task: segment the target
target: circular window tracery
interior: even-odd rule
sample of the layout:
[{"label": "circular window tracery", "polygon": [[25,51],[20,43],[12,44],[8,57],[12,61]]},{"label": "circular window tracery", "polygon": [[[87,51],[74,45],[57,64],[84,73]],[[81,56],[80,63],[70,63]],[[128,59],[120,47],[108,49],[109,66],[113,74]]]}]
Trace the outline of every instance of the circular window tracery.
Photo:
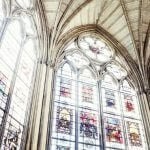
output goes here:
[{"label": "circular window tracery", "polygon": [[84,35],[86,36],[82,36],[78,38],[78,42],[79,48],[81,48],[85,54],[86,53],[90,58],[92,58],[94,61],[103,62],[101,63],[109,61],[113,56],[113,51],[108,44],[101,39],[95,36],[94,36]]}]

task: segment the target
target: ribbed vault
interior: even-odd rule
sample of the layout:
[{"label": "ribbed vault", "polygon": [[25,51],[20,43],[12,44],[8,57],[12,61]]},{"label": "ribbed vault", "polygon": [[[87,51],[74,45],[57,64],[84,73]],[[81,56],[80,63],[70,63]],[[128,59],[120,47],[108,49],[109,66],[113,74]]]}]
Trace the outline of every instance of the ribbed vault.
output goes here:
[{"label": "ribbed vault", "polygon": [[[57,29],[57,35],[61,35],[73,28],[81,25],[94,24],[98,25],[102,27],[106,30],[122,44],[124,45],[130,54],[134,59],[138,59],[139,55],[143,55],[142,52],[147,32],[150,19],[150,0],[113,0],[115,1],[109,0],[44,0],[45,10],[50,29]],[[56,30],[52,31],[56,32]]]},{"label": "ribbed vault", "polygon": [[149,36],[150,32],[150,0],[43,0],[44,5],[45,13],[48,24],[48,28],[50,29],[51,33],[51,42],[50,51],[53,51],[56,55],[57,51],[56,50],[58,46],[58,41],[70,33],[74,29],[76,29],[80,27],[84,27],[92,25],[94,29],[95,28],[99,27],[107,32],[107,36],[109,33],[109,37],[116,40],[118,44],[123,46],[122,52],[125,58],[127,52],[130,59],[126,61],[133,63],[134,62],[137,66],[141,73],[141,78],[145,84],[146,88],[148,88],[148,81],[144,81],[148,75],[148,66],[150,58],[150,49],[149,51],[150,44],[150,40]]}]

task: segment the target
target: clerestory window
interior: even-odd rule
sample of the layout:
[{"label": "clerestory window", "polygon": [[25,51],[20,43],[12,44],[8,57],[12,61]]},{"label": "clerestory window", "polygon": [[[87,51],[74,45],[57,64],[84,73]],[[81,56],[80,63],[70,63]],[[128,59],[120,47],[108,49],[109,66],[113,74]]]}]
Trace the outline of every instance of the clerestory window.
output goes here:
[{"label": "clerestory window", "polygon": [[114,50],[102,39],[94,35],[84,35],[75,40],[64,49],[62,59],[57,71],[56,78],[53,103],[54,104],[52,117],[53,115],[52,124],[51,143],[50,150],[99,150],[103,149],[110,150],[146,150],[147,147],[141,113],[140,114],[139,100],[133,87],[127,79],[127,71],[116,61],[118,60]]}]

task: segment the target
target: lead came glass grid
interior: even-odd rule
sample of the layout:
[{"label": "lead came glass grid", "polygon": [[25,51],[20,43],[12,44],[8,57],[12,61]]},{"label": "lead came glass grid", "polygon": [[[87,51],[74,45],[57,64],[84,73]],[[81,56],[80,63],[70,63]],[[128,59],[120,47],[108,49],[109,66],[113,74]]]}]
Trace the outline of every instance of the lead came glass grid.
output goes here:
[{"label": "lead came glass grid", "polygon": [[[75,85],[73,77],[73,74],[69,65],[68,64],[64,64],[58,71],[58,75],[56,79],[55,94],[56,92],[54,103],[53,123],[52,136],[53,141],[52,148],[57,150],[72,150],[75,148],[73,147],[75,140],[75,98],[74,100]],[[61,141],[64,140],[66,141]]]},{"label": "lead came glass grid", "polygon": [[[82,59],[87,61],[89,61],[85,56],[81,54],[82,58],[74,54],[79,54],[76,52],[68,56],[64,59],[67,63],[61,66],[57,73],[55,90],[54,107],[53,120],[52,145],[52,149],[75,150],[101,150],[103,146],[107,150],[134,150],[132,149],[141,150],[146,150],[146,143],[145,136],[140,113],[139,114],[138,102],[137,98],[133,89],[126,80],[123,81],[123,85],[118,82],[120,79],[126,75],[126,71],[120,66],[114,63],[108,65],[111,69],[106,68],[101,79],[97,81],[94,79],[95,74],[92,70],[90,64],[83,62],[82,64]],[[90,46],[91,38],[82,40],[83,46],[88,54],[90,48],[90,53],[94,53],[94,54],[89,56],[92,58],[95,57],[96,53],[97,56],[102,53],[97,48]],[[113,70],[114,66],[116,70]],[[69,61],[67,62],[67,58]],[[71,60],[74,59],[75,61]]]}]

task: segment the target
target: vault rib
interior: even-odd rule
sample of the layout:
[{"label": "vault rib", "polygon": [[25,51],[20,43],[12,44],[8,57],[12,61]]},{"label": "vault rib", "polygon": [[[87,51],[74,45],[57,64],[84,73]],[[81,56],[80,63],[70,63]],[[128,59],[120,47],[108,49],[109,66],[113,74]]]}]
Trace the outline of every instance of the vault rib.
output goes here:
[{"label": "vault rib", "polygon": [[[114,10],[110,12],[108,16],[109,17],[105,17],[107,18],[101,22],[101,24],[104,24],[108,19],[109,18],[113,15],[115,11],[119,8],[120,4],[119,4],[113,9]],[[107,9],[106,8],[106,10],[107,10]]]},{"label": "vault rib", "polygon": [[74,16],[80,11],[88,4],[94,0],[87,0],[87,1],[81,4],[70,16],[66,19],[61,28],[61,30],[62,32],[65,27]]},{"label": "vault rib", "polygon": [[125,5],[124,0],[120,0],[121,8],[122,6],[123,13],[125,17],[126,21],[129,31],[130,35],[131,35],[131,39],[133,43],[133,46],[138,60],[138,58],[137,47],[136,47],[133,31],[132,33],[132,29],[128,15],[126,6]]}]

